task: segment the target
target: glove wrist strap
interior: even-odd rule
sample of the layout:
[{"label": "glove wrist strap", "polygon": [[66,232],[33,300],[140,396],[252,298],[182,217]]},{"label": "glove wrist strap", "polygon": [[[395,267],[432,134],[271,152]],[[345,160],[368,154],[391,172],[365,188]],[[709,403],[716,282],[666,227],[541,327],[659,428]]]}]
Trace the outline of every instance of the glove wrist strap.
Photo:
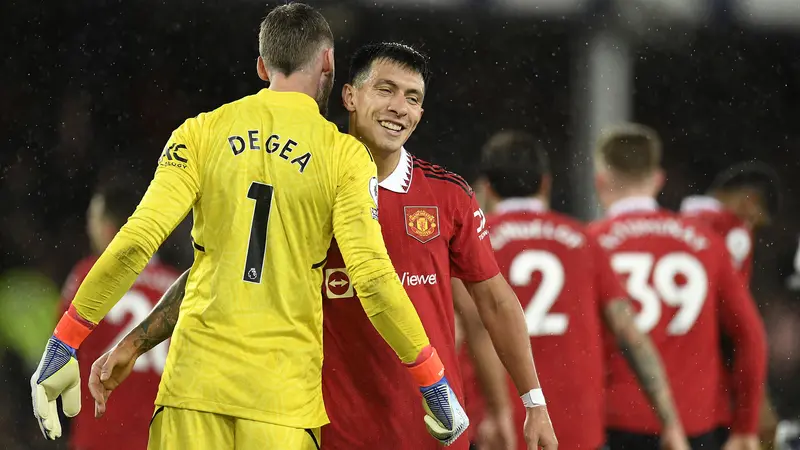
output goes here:
[{"label": "glove wrist strap", "polygon": [[86,337],[92,332],[96,325],[85,319],[80,316],[72,305],[63,315],[56,327],[53,335],[65,344],[76,350]]},{"label": "glove wrist strap", "polygon": [[416,362],[411,365],[406,365],[409,371],[416,382],[422,387],[428,387],[440,381],[444,375],[444,366],[436,350],[432,346],[427,346],[422,351]]},{"label": "glove wrist strap", "polygon": [[546,404],[542,389],[538,388],[530,391],[522,395],[521,398],[523,405],[527,408],[532,408],[540,406],[545,406]]}]

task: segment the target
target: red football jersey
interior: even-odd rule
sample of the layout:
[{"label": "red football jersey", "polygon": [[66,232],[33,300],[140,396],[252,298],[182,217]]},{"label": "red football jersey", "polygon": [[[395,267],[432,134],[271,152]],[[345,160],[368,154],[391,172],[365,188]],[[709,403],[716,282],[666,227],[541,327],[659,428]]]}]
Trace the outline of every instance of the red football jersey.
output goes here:
[{"label": "red football jersey", "polygon": [[[583,225],[563,215],[547,210],[540,201],[533,199],[509,199],[498,204],[495,213],[488,217],[491,240],[501,272],[509,281],[524,309],[539,377],[548,403],[552,405],[549,412],[560,446],[566,449],[598,449],[605,442],[604,419],[604,359],[601,335],[603,308],[611,301],[628,297],[610,266],[607,256],[594,240],[585,234]],[[526,449],[522,428],[526,410],[520,401],[513,401],[519,449]],[[513,384],[509,384],[514,399],[518,396]],[[475,384],[465,378],[465,384]]]},{"label": "red football jersey", "polygon": [[[455,348],[454,313],[450,280],[451,275],[466,281],[479,282],[495,276],[498,272],[485,227],[485,219],[470,188],[463,179],[439,167],[418,159],[402,150],[400,161],[394,172],[380,184],[379,217],[388,253],[419,315],[432,344],[437,350],[445,367],[445,374],[459,399],[463,401],[461,381]],[[326,449],[441,450],[441,445],[426,432],[421,396],[407,370],[369,322],[351,285],[340,253],[333,243],[324,270],[323,302],[324,332],[323,396],[331,424],[323,427],[322,441]],[[452,445],[453,449],[468,449],[467,439],[463,436]]]},{"label": "red football jersey", "polygon": [[724,239],[726,247],[729,253],[735,268],[739,271],[746,286],[749,288],[753,262],[753,237],[752,232],[746,224],[732,212],[728,210],[715,198],[706,196],[693,196],[685,198],[681,205],[681,214],[689,219],[696,220],[708,226]]},{"label": "red football jersey", "polygon": [[[82,405],[81,413],[71,421],[70,448],[77,450],[107,449],[111,447],[121,450],[139,450],[147,447],[150,420],[154,410],[154,402],[167,354],[168,342],[160,344],[138,359],[131,374],[122,386],[114,391],[106,412],[101,419],[94,419],[94,403],[87,386],[91,366],[97,358],[111,348],[146,317],[164,293],[179,275],[175,270],[154,259],[146,266],[132,287],[112,309],[84,341],[77,352],[80,368]],[[95,262],[97,257],[87,257],[79,262],[73,269],[62,291],[62,312],[68,308],[78,288]]]},{"label": "red football jersey", "polygon": [[[636,323],[642,331],[648,333],[662,356],[680,417],[687,433],[692,436],[708,432],[720,425],[720,395],[727,395],[721,382],[723,369],[720,341],[721,330],[733,338],[737,356],[733,375],[736,397],[733,419],[733,432],[755,432],[757,424],[766,366],[766,347],[763,326],[752,299],[732,266],[723,242],[711,231],[671,212],[659,208],[653,198],[635,197],[616,202],[608,211],[608,218],[590,225],[589,232],[610,255],[613,268],[626,282],[627,291],[637,307]],[[609,339],[607,407],[607,427],[637,433],[654,434],[660,432],[660,423],[635,380],[634,374],[613,342]]]}]

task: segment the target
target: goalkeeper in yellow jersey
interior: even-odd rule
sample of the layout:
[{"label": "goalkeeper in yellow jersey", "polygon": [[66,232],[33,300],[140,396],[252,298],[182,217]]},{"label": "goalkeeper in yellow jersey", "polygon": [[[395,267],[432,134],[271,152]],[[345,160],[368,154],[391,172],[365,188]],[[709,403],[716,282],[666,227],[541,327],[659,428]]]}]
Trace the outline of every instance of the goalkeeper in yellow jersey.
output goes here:
[{"label": "goalkeeper in yellow jersey", "polygon": [[319,449],[319,428],[328,422],[321,393],[322,337],[321,271],[332,237],[336,238],[362,304],[371,322],[421,384],[429,417],[440,433],[461,434],[469,423],[444,377],[444,367],[430,343],[387,255],[377,217],[377,173],[370,152],[353,137],[340,133],[324,116],[334,77],[333,36],[323,15],[302,3],[278,6],[261,22],[257,71],[269,88],[186,121],[170,137],[159,160],[155,175],[141,203],[87,275],[68,310],[58,324],[31,382],[34,413],[46,438],[55,439],[62,434],[55,403],[61,395],[65,414],[72,417],[80,412],[80,383],[75,355],[82,341],[126,291],[156,250],[191,209],[194,220],[192,234],[195,256],[157,397],[148,449]]}]

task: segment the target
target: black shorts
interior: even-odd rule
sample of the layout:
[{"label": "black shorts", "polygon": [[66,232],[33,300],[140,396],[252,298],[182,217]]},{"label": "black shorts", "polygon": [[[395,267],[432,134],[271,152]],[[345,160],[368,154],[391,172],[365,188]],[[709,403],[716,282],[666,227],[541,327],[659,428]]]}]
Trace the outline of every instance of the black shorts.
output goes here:
[{"label": "black shorts", "polygon": [[[612,450],[660,450],[660,437],[656,435],[639,434],[616,430],[607,430],[607,449]],[[719,428],[715,430],[704,434],[689,437],[690,445],[693,450],[721,450],[728,438],[730,431],[726,428]]]}]

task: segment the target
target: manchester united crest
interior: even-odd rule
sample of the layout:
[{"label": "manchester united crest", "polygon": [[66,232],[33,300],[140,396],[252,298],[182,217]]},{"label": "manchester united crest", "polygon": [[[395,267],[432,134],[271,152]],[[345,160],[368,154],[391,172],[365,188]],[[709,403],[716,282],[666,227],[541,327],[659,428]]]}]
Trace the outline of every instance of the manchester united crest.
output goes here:
[{"label": "manchester united crest", "polygon": [[405,223],[407,234],[421,242],[425,243],[439,236],[440,234],[440,226],[438,212],[438,207],[432,206],[404,206],[405,216]]}]

